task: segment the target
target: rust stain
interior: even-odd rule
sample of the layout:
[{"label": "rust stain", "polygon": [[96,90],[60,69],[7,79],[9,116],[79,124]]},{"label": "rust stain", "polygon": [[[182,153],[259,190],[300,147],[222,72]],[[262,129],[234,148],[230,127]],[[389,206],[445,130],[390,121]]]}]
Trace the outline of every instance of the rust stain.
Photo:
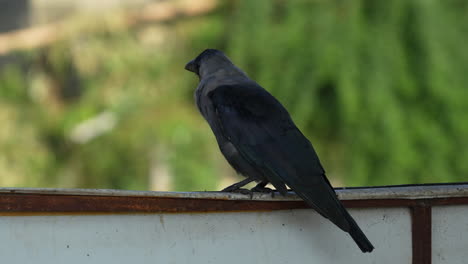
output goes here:
[{"label": "rust stain", "polygon": [[[195,213],[264,211],[302,209],[310,208],[302,201],[269,201],[247,200],[210,199],[188,198],[154,197],[130,196],[109,196],[38,194],[0,193],[0,215],[48,214],[47,215],[58,213],[63,214],[109,214],[132,213]],[[458,197],[454,198],[418,199],[379,199],[357,200],[346,200],[342,201],[345,207],[350,208],[404,207],[412,207],[421,205],[422,201],[429,206],[439,205],[468,204],[468,197]]]},{"label": "rust stain", "polygon": [[6,194],[0,196],[0,212],[25,212],[48,213],[55,212],[68,213],[72,212],[93,213],[160,213],[215,212],[254,211],[260,211],[283,210],[297,208],[309,208],[301,201],[290,201],[280,202],[237,200],[198,199],[188,198],[145,197],[107,196],[90,196],[68,195],[48,195],[26,194]]},{"label": "rust stain", "polygon": [[366,208],[389,207],[409,207],[418,206],[422,203],[432,206],[447,205],[455,205],[468,204],[468,197],[449,197],[447,198],[434,198],[412,199],[376,199],[354,200],[343,200],[342,202],[345,207],[354,208]]},{"label": "rust stain", "polygon": [[411,223],[412,235],[412,264],[431,264],[432,258],[432,212],[431,208],[426,201],[421,201],[421,203],[415,206],[411,207],[411,217],[412,225]]},{"label": "rust stain", "polygon": [[160,223],[164,231],[167,230],[165,228],[164,215],[159,215],[159,217]]}]

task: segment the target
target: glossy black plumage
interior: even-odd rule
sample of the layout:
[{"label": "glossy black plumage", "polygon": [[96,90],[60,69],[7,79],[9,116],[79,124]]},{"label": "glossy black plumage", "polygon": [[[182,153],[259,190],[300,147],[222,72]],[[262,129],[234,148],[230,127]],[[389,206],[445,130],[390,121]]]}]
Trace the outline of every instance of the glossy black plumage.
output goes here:
[{"label": "glossy black plumage", "polygon": [[270,182],[282,195],[287,191],[286,184],[319,213],[350,234],[364,253],[374,250],[372,245],[338,199],[331,185],[325,176],[325,172],[314,149],[309,141],[297,128],[286,109],[269,93],[259,85],[247,77],[245,73],[233,65],[229,59],[220,51],[210,49],[205,51],[186,65],[186,69],[195,73],[200,76],[200,83],[195,94],[197,105],[200,111],[210,125],[216,137],[222,153],[234,169],[243,175],[258,182]]}]

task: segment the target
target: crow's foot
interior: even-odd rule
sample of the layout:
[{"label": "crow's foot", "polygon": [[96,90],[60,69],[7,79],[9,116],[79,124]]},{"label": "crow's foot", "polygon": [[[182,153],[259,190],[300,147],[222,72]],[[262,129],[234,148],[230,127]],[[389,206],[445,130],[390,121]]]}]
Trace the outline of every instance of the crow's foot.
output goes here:
[{"label": "crow's foot", "polygon": [[253,192],[268,193],[270,193],[276,191],[272,189],[267,187],[263,187],[258,185],[254,187],[250,190]]},{"label": "crow's foot", "polygon": [[258,184],[250,190],[253,192],[258,192],[262,193],[271,194],[271,197],[274,198],[275,194],[275,190],[271,189],[272,188],[265,187],[268,183],[268,181],[263,181],[259,183]]},{"label": "crow's foot", "polygon": [[223,189],[222,192],[235,192],[245,185],[255,180],[252,178],[248,178],[236,183],[231,185]]},{"label": "crow's foot", "polygon": [[254,193],[251,190],[243,188],[240,188],[231,192],[235,193],[239,193],[248,195],[252,195]]}]

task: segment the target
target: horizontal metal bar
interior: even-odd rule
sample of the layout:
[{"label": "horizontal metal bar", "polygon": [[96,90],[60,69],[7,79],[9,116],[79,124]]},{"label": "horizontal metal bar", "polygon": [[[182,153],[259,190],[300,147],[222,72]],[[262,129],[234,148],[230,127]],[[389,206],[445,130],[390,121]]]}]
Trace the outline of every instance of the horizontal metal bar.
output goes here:
[{"label": "horizontal metal bar", "polygon": [[[165,192],[143,191],[114,190],[108,189],[62,189],[40,188],[0,188],[0,196],[6,194],[32,194],[94,196],[116,196],[139,197],[181,198],[202,199],[237,200],[281,201],[299,201],[300,199],[293,193],[288,193],[285,197],[278,194],[273,197],[271,194],[255,193],[252,196],[238,193],[210,192]],[[412,185],[387,186],[343,188],[336,188],[336,192],[341,200],[397,199],[424,199],[460,197],[468,197],[468,183],[454,183],[452,184],[434,184]]]},{"label": "horizontal metal bar", "polygon": [[[302,209],[311,208],[302,201],[272,201],[250,200],[206,199],[157,197],[117,196],[63,195],[39,194],[4,194],[0,196],[0,213],[46,213],[125,213],[177,213],[200,212],[224,212],[247,211],[266,211],[279,210]],[[468,197],[440,198],[419,200],[397,199],[359,200],[343,200],[344,207],[353,208],[407,207],[418,206],[422,203],[426,205],[468,204]]]}]

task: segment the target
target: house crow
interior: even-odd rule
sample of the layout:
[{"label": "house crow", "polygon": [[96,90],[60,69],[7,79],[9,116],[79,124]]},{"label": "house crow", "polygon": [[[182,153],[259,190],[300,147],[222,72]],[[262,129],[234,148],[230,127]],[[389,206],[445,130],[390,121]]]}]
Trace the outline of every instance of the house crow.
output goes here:
[{"label": "house crow", "polygon": [[363,252],[371,252],[374,248],[357,224],[338,199],[334,190],[326,177],[325,172],[314,149],[309,141],[296,126],[287,111],[279,101],[257,83],[249,78],[242,70],[235,66],[225,54],[215,49],[207,49],[184,67],[199,76],[200,81],[195,93],[195,98],[197,107],[212,129],[222,153],[232,167],[247,179],[228,187],[223,191],[234,191],[253,181],[259,182],[253,191],[266,191],[266,184],[271,183],[277,191],[284,195],[287,191],[287,185],[309,205],[344,231],[348,232]]}]

